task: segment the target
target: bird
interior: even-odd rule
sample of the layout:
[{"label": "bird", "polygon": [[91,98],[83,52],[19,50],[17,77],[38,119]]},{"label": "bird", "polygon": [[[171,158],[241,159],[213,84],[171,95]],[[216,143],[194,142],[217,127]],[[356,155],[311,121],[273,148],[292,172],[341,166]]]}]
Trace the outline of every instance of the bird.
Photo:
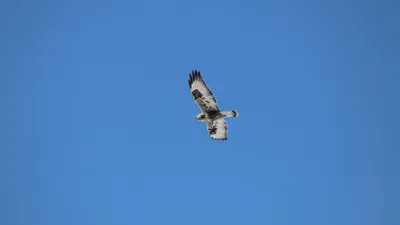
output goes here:
[{"label": "bird", "polygon": [[208,132],[211,139],[216,140],[228,140],[228,126],[225,118],[239,117],[237,110],[224,111],[220,111],[217,101],[212,91],[207,85],[203,79],[200,71],[196,70],[192,70],[189,74],[189,85],[191,93],[195,101],[202,111],[196,117],[196,122],[205,122],[207,125]]}]

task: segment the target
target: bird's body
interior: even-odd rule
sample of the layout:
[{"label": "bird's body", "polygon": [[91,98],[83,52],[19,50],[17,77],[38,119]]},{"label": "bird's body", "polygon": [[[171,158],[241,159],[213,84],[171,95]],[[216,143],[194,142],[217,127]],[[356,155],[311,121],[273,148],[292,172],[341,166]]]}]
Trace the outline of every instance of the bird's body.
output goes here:
[{"label": "bird's body", "polygon": [[218,106],[216,99],[213,94],[204,81],[199,71],[194,70],[189,76],[189,86],[192,94],[195,101],[199,106],[202,112],[196,116],[196,121],[202,122],[206,122],[209,134],[212,139],[217,140],[227,140],[227,136],[228,128],[227,124],[224,118],[231,117],[236,117],[239,115],[237,111],[234,110],[221,112]]}]

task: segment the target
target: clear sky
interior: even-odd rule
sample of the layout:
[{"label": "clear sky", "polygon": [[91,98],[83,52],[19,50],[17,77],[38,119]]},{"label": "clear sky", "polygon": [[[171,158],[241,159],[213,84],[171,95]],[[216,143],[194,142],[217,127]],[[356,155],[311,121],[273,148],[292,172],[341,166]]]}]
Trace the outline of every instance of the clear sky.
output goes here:
[{"label": "clear sky", "polygon": [[[304,1],[292,0],[270,1],[259,0],[223,1],[216,0],[186,1],[182,0],[114,1],[35,1],[22,0],[0,2],[0,65],[1,120],[0,165],[0,225],[7,225],[234,225],[400,225],[400,103],[400,53],[399,1],[373,0]],[[187,80],[191,69],[199,69],[224,110],[236,109],[241,117],[228,119],[228,141],[212,141],[208,135],[205,124],[194,122],[199,110],[190,93]]]}]

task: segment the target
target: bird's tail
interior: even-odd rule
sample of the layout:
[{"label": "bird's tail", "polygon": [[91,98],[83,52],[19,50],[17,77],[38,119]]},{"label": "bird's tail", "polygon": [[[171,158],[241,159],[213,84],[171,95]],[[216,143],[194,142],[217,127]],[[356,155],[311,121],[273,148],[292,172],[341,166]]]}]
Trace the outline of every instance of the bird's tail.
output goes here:
[{"label": "bird's tail", "polygon": [[221,112],[221,114],[225,117],[238,117],[239,115],[239,114],[236,110],[233,110],[229,111]]}]

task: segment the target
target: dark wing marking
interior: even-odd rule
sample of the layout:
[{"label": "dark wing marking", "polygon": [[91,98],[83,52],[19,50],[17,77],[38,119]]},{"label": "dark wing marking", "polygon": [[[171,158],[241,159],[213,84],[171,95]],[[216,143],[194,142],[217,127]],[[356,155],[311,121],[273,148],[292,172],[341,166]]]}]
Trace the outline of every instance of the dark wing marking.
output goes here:
[{"label": "dark wing marking", "polygon": [[189,86],[194,99],[199,106],[200,108],[203,112],[208,111],[215,111],[213,110],[219,111],[218,104],[214,95],[210,89],[208,87],[202,77],[200,73],[200,71],[195,70],[190,74],[189,75]]},{"label": "dark wing marking", "polygon": [[227,136],[228,130],[227,122],[222,118],[209,122],[207,122],[207,126],[210,137],[215,140],[227,140]]}]

